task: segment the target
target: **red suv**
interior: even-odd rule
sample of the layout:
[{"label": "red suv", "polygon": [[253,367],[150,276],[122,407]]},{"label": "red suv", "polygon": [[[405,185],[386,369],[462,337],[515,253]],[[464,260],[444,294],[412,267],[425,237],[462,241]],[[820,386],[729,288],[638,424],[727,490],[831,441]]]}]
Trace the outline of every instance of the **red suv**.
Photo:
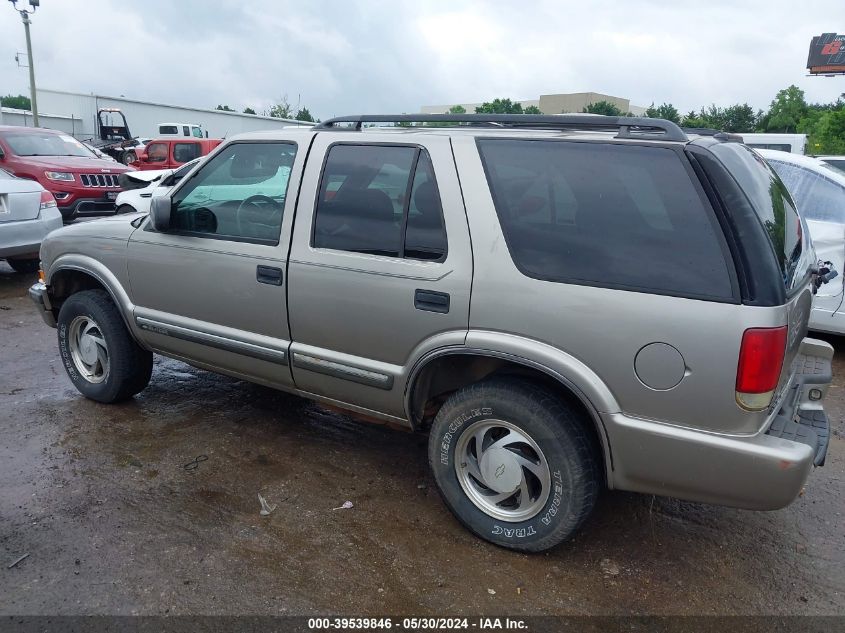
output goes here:
[{"label": "red suv", "polygon": [[175,169],[194,159],[208,154],[221,143],[223,139],[199,139],[177,137],[157,139],[148,142],[145,148],[136,161],[131,163],[132,167],[141,170],[154,170]]},{"label": "red suv", "polygon": [[36,180],[55,197],[59,209],[66,222],[82,216],[94,216],[111,215],[115,213],[114,199],[121,190],[117,176],[132,169],[116,162],[99,158],[78,141],[65,133],[49,129],[12,126],[0,126],[0,167],[20,178]]}]

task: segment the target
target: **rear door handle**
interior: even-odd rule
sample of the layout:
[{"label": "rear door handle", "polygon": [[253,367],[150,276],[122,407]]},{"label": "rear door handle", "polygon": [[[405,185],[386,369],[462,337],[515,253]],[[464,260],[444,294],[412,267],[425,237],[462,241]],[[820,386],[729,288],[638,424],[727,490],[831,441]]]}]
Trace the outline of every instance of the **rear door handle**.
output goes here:
[{"label": "rear door handle", "polygon": [[414,305],[417,310],[428,311],[440,313],[448,313],[450,306],[450,295],[446,293],[417,289],[414,296]]},{"label": "rear door handle", "polygon": [[283,282],[283,276],[282,269],[280,268],[258,265],[256,273],[256,278],[259,283],[269,284],[270,285],[281,286]]}]

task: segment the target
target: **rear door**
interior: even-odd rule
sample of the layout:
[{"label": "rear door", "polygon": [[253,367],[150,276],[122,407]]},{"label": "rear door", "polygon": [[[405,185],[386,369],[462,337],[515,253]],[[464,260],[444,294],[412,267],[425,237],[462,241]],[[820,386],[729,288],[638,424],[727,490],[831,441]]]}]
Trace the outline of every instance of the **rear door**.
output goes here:
[{"label": "rear door", "polygon": [[289,266],[289,303],[293,372],[298,389],[399,418],[404,417],[404,380],[414,360],[428,349],[445,344],[464,344],[467,330],[472,269],[472,257],[466,218],[448,136],[418,135],[409,141],[394,134],[320,133],[314,141],[303,181]]}]

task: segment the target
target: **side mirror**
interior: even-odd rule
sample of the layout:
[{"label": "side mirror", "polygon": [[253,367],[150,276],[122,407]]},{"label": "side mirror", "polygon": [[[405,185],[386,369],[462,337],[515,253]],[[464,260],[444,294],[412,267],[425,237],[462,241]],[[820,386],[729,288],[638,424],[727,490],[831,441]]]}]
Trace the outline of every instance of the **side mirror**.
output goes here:
[{"label": "side mirror", "polygon": [[138,160],[142,162],[149,162],[149,157],[146,151],[142,151],[138,156]]},{"label": "side mirror", "polygon": [[5,157],[5,153],[1,146],[0,148],[0,159],[4,159]]},{"label": "side mirror", "polygon": [[164,233],[168,231],[170,227],[171,217],[171,211],[172,207],[170,198],[167,196],[155,197],[151,200],[150,216],[151,223],[154,230]]}]

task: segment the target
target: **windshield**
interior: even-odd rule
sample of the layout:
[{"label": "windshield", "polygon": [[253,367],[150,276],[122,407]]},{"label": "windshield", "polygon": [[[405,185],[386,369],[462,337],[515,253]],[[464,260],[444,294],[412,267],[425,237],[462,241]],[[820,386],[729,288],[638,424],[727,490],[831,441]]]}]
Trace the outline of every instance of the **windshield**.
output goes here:
[{"label": "windshield", "polygon": [[5,133],[3,138],[9,145],[13,153],[19,156],[74,156],[91,158],[96,156],[82,144],[71,136],[46,132],[36,132],[16,133]]}]

